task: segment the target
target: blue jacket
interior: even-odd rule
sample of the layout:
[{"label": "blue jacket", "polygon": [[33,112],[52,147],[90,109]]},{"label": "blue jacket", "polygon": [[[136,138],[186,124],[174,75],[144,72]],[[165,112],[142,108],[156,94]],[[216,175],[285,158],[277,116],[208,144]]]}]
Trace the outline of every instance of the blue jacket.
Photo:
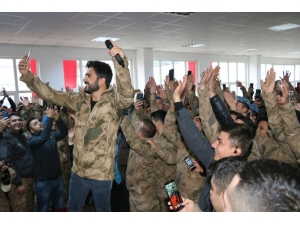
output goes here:
[{"label": "blue jacket", "polygon": [[16,173],[16,177],[12,183],[16,185],[17,187],[21,185],[22,185],[21,178],[24,177],[32,177],[33,173],[33,159],[30,153],[30,149],[28,145],[27,139],[24,134],[20,133],[16,133],[12,132],[9,128],[3,138],[3,142],[6,143],[9,153],[9,157],[11,160],[15,168]]},{"label": "blue jacket", "polygon": [[51,132],[53,122],[53,118],[48,117],[42,131],[38,133],[34,133],[32,138],[29,139],[28,144],[31,150],[31,154],[34,160],[33,167],[33,175],[35,179],[44,179],[57,177],[61,174],[60,161],[57,144],[58,140],[64,137],[68,134],[68,129],[64,122],[59,118],[56,122],[58,129],[59,130],[55,132]]},{"label": "blue jacket", "polygon": [[192,151],[205,167],[207,174],[205,182],[201,192],[200,197],[198,203],[202,211],[207,212],[213,212],[213,207],[210,200],[210,193],[211,183],[210,185],[211,175],[209,169],[210,164],[214,161],[214,150],[211,145],[207,138],[203,137],[196,126],[189,113],[182,103],[183,102],[177,102],[174,104],[175,108],[176,116],[178,123],[181,135],[183,136],[185,142],[190,150]]}]

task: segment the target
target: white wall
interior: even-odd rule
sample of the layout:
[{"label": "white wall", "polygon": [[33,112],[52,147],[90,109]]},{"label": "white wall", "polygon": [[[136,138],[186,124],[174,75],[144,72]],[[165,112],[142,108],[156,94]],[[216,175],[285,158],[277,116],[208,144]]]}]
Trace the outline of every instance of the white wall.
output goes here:
[{"label": "white wall", "polygon": [[[32,49],[31,58],[37,58],[39,63],[39,73],[42,81],[46,82],[50,82],[50,86],[59,91],[64,85],[62,59],[73,59],[94,60],[96,59],[107,60],[111,59],[107,52],[108,50],[104,48],[95,49],[89,48],[59,47],[40,46],[14,45],[0,44],[0,58],[15,57],[20,58],[27,54],[29,49]],[[247,74],[249,74],[249,66],[250,60],[248,56],[237,56],[223,55],[175,52],[153,51],[153,59],[160,60],[186,60],[197,61],[197,84],[199,81],[199,73],[209,67],[211,61],[230,62],[245,62],[248,69]],[[124,49],[125,54],[132,64],[132,75],[134,88],[143,90],[144,87],[139,86],[136,75],[137,73],[137,59],[138,55],[136,50],[128,50]],[[261,63],[286,64],[300,64],[300,59],[293,59],[265,58],[261,57]],[[251,71],[256,70],[254,64],[252,59],[251,67]],[[257,76],[255,82],[251,76],[251,82],[259,84]],[[138,74],[138,76],[143,76],[143,74]],[[102,42],[98,44],[101,46]]]}]

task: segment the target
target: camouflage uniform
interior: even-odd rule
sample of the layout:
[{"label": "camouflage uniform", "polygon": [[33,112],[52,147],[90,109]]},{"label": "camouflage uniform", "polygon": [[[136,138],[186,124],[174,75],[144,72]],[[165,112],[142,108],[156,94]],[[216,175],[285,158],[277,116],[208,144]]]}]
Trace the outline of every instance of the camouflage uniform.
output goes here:
[{"label": "camouflage uniform", "polygon": [[[153,169],[154,158],[155,154],[149,143],[139,138],[133,129],[128,118],[129,117],[125,117],[120,125],[127,142],[131,149],[130,149],[126,173],[126,185],[130,195],[129,197],[130,207],[131,212],[160,212],[159,203],[156,194]],[[157,136],[152,139],[154,140],[157,139]]]},{"label": "camouflage uniform", "polygon": [[[274,91],[270,93],[261,93],[264,100],[268,116],[268,123],[271,128],[272,132],[280,147],[282,151],[281,159],[279,160],[289,163],[293,164],[297,164],[297,158],[295,154],[297,153],[297,149],[291,148],[293,142],[298,141],[297,138],[292,139],[287,138],[294,133],[288,133],[287,131],[294,128],[289,128],[289,126],[294,126],[294,124],[298,125],[298,121],[295,115],[294,122],[291,118],[293,114],[288,114],[284,116],[279,113],[285,110],[279,110],[279,106],[278,106],[275,92]],[[287,108],[288,110],[289,105],[288,103]],[[284,106],[280,108],[285,108]],[[296,114],[294,111],[292,113]]]},{"label": "camouflage uniform", "polygon": [[[176,175],[175,182],[178,188],[181,195],[194,201],[198,201],[203,186],[205,181],[205,177],[203,177],[199,174],[189,170],[184,160],[185,157],[193,155],[192,151],[189,151],[182,138],[180,133],[177,131],[175,123],[176,121],[175,114],[169,110],[166,116],[165,120],[163,133],[168,140],[175,145],[178,149],[177,156],[176,171]],[[196,157],[191,157],[194,158]]]},{"label": "camouflage uniform", "polygon": [[[155,159],[153,164],[154,178],[156,186],[156,194],[159,201],[160,211],[168,212],[169,210],[168,204],[167,206],[168,196],[164,187],[164,183],[172,179],[175,179],[176,171],[177,148],[170,142],[161,134],[154,140],[156,147],[154,158]],[[137,121],[134,121],[133,118],[136,120],[141,121],[144,117],[142,112],[137,112],[135,109],[132,114],[132,119],[131,123],[137,126]]]},{"label": "camouflage uniform", "polygon": [[115,147],[117,136],[117,132],[123,111],[121,110],[131,106],[133,102],[133,98],[134,90],[132,86],[128,66],[128,62],[126,57],[124,57],[125,68],[122,68],[114,58],[113,61],[115,67],[118,92],[111,86],[101,94],[101,98],[95,105],[92,111],[90,102],[91,98],[90,94],[85,93],[83,89],[79,89],[79,93],[59,93],[44,83],[41,82],[39,78],[34,76],[31,72],[20,77],[20,80],[26,83],[30,90],[37,93],[41,98],[66,108],[76,111],[75,130],[75,137],[72,172],[83,178],[108,181],[114,179],[115,173],[114,169]]}]

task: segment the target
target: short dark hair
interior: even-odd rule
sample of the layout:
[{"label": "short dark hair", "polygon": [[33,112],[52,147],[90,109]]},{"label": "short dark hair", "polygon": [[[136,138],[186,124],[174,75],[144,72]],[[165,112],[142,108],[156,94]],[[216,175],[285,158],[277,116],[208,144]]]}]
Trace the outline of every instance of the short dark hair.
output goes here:
[{"label": "short dark hair", "polygon": [[238,173],[240,168],[245,164],[246,160],[244,157],[234,156],[229,156],[231,157],[226,157],[219,160],[213,162],[210,167],[210,172],[214,178],[213,177],[213,182],[215,183],[217,190],[217,194],[220,195],[227,188],[231,181],[234,176]]},{"label": "short dark hair", "polygon": [[239,119],[243,122],[244,125],[248,127],[250,132],[252,136],[253,139],[255,137],[257,128],[254,122],[249,118],[242,115],[241,116],[237,116],[236,120]]},{"label": "short dark hair", "polygon": [[237,116],[241,116],[242,114],[233,110],[228,111],[230,112],[230,114]]},{"label": "short dark hair", "polygon": [[152,112],[150,117],[153,118],[154,121],[156,122],[160,121],[163,125],[164,123],[164,122],[167,112],[163,110],[158,110],[154,112]]},{"label": "short dark hair", "polygon": [[228,138],[230,141],[232,147],[237,147],[241,148],[242,152],[240,156],[244,156],[246,157],[250,151],[252,147],[253,139],[251,134],[247,126],[243,124],[233,123],[223,123],[225,124],[221,124],[221,128],[220,130],[224,132],[229,133],[229,137]]},{"label": "short dark hair", "polygon": [[105,84],[106,82],[107,89],[109,87],[113,76],[112,70],[109,64],[99,61],[91,61],[91,60],[87,62],[86,67],[89,68],[93,67],[94,70],[98,78],[98,81],[100,78],[104,78],[106,79]]},{"label": "short dark hair", "polygon": [[275,212],[300,212],[300,169],[281,161],[266,158],[264,159],[248,161],[238,174],[240,178],[239,182],[233,190],[228,195],[231,203],[232,211],[242,211]]},{"label": "short dark hair", "polygon": [[141,121],[143,124],[144,125],[140,128],[140,132],[142,132],[145,138],[151,138],[155,136],[156,132],[156,128],[153,122],[148,119],[144,119]]},{"label": "short dark hair", "polygon": [[268,123],[268,130],[272,130],[271,129],[268,122],[268,117],[266,116],[262,116],[264,117],[260,117],[256,122],[256,126],[258,127],[259,123],[262,121],[264,121]]},{"label": "short dark hair", "polygon": [[8,118],[11,118],[13,116],[17,116],[21,118],[21,115],[20,114],[16,112],[11,112],[13,113],[8,114]]},{"label": "short dark hair", "polygon": [[34,117],[30,117],[32,118],[29,118],[26,124],[26,128],[28,132],[29,131],[31,133],[30,131],[31,127],[30,126],[30,122],[35,119],[38,119]]}]

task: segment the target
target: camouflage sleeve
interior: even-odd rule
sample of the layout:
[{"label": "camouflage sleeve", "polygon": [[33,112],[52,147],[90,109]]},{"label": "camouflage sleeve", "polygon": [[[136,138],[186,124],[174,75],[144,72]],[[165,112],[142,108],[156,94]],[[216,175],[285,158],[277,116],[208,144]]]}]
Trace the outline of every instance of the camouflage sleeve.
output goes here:
[{"label": "camouflage sleeve", "polygon": [[222,100],[223,101],[225,102],[224,95],[223,91],[219,85],[214,85],[214,91],[218,96],[219,94],[219,96]]},{"label": "camouflage sleeve", "polygon": [[162,146],[158,143],[156,143],[155,152],[165,163],[169,165],[173,165],[176,164],[177,160],[177,151],[178,149],[174,147],[171,143],[169,143],[165,146]]},{"label": "camouflage sleeve", "polygon": [[170,102],[168,98],[164,98],[166,99],[162,99],[163,102],[166,107],[166,111],[169,110],[170,106]]},{"label": "camouflage sleeve", "polygon": [[177,132],[175,128],[176,124],[176,120],[175,113],[168,110],[168,111],[165,118],[163,130],[163,134],[167,139],[169,141],[176,147],[179,148],[181,148],[183,144],[181,140],[181,134]]},{"label": "camouflage sleeve", "polygon": [[25,108],[25,115],[24,119],[26,122],[27,124],[27,120],[32,117],[33,117],[34,113],[34,112],[33,108],[29,107],[30,108]]},{"label": "camouflage sleeve", "polygon": [[174,91],[170,89],[169,88],[166,92],[167,97],[170,103],[173,99],[173,95]]},{"label": "camouflage sleeve", "polygon": [[188,92],[186,97],[187,97],[188,104],[191,106],[192,110],[194,110],[195,106],[199,104],[199,100],[198,98],[193,91],[189,91],[191,92]]},{"label": "camouflage sleeve", "polygon": [[151,149],[151,148],[150,144],[146,143],[140,139],[134,130],[132,126],[128,117],[129,116],[124,116],[124,117],[120,125],[120,126],[125,137],[126,141],[130,147],[130,149],[135,151],[136,152],[141,155],[147,156],[153,156],[155,155],[154,151],[149,150]]},{"label": "camouflage sleeve", "polygon": [[154,96],[152,95],[151,94],[150,101],[151,112],[154,112],[158,110],[158,108],[156,103],[155,94]]},{"label": "camouflage sleeve", "polygon": [[134,89],[131,82],[130,73],[128,67],[128,61],[126,56],[123,58],[125,65],[124,69],[114,58],[113,61],[116,73],[117,94],[116,96],[119,108],[124,109],[128,108],[132,105],[134,98]]},{"label": "camouflage sleeve", "polygon": [[140,122],[141,121],[144,119],[144,115],[143,111],[138,112],[135,108],[132,111],[130,118],[131,122],[131,126],[132,125],[135,130]]},{"label": "camouflage sleeve", "polygon": [[64,93],[56,91],[46,84],[41,81],[39,77],[34,76],[33,73],[30,72],[25,75],[21,75],[20,80],[21,81],[25,82],[28,88],[32,91],[38,94],[41,98],[54,103],[61,106],[65,107],[70,108],[75,111],[77,111],[77,107],[76,109],[77,104],[78,94],[72,93]]},{"label": "camouflage sleeve", "polygon": [[211,144],[215,142],[217,140],[220,126],[214,114],[211,106],[209,97],[208,92],[209,94],[209,88],[206,88],[203,90],[198,89],[199,97],[199,114],[205,135],[208,139]]},{"label": "camouflage sleeve", "polygon": [[276,139],[281,141],[285,141],[285,136],[283,130],[283,122],[281,117],[279,113],[279,109],[276,98],[275,92],[274,91],[270,93],[262,93],[261,95],[264,101],[268,117],[268,123],[271,129],[273,134]]},{"label": "camouflage sleeve", "polygon": [[248,96],[249,98],[248,93],[245,87],[243,86],[241,87],[240,88],[241,92],[242,90],[243,96],[244,98],[248,98]]},{"label": "camouflage sleeve", "polygon": [[60,111],[60,117],[66,125],[68,128],[69,129],[74,127],[74,123],[75,123],[73,119],[68,115],[67,110],[66,108],[62,108]]},{"label": "camouflage sleeve", "polygon": [[279,111],[284,124],[285,124],[284,129],[286,140],[290,145],[297,159],[300,159],[300,141],[299,143],[300,135],[300,126],[298,120],[296,116],[294,107],[289,102],[288,104],[283,106],[281,104],[279,107]]},{"label": "camouflage sleeve", "polygon": [[146,99],[147,103],[150,104],[150,87],[149,89],[148,87],[144,89],[144,99]]}]

